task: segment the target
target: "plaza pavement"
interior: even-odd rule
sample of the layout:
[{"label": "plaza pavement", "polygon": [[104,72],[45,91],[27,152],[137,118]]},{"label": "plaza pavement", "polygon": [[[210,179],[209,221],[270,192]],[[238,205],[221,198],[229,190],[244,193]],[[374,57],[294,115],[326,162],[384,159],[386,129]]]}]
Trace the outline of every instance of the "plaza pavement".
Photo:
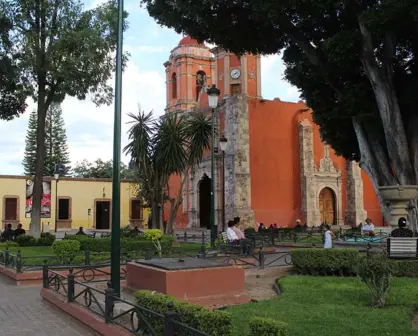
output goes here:
[{"label": "plaza pavement", "polygon": [[93,332],[87,327],[81,324],[56,308],[43,301],[40,295],[40,287],[18,287],[12,284],[4,275],[0,275],[0,336],[95,336],[99,334]]}]

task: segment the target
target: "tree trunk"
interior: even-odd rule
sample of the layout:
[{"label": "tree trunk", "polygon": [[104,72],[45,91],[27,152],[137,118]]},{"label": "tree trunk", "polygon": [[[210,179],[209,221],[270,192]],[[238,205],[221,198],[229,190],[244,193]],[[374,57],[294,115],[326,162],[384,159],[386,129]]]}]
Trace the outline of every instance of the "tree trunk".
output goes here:
[{"label": "tree trunk", "polygon": [[41,221],[43,186],[44,165],[45,151],[44,141],[45,139],[45,120],[46,114],[45,93],[44,87],[39,89],[37,112],[37,133],[36,156],[36,167],[32,200],[32,207],[30,229],[30,234],[35,237],[39,237],[41,230]]},{"label": "tree trunk", "polygon": [[154,199],[152,203],[152,208],[151,212],[152,218],[152,228],[155,229],[159,229],[160,227],[160,222],[159,224],[160,218],[160,209],[159,202],[158,202]]}]

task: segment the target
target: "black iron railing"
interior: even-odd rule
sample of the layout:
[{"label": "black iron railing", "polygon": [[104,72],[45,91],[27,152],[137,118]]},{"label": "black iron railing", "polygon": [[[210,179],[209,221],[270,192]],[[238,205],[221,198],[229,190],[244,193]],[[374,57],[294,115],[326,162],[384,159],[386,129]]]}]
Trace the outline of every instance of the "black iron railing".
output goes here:
[{"label": "black iron railing", "polygon": [[[91,281],[79,281],[79,273],[67,268],[67,274],[63,274],[64,267],[51,269],[46,264],[43,269],[43,287],[58,292],[67,298],[67,302],[81,305],[102,318],[106,323],[120,326],[135,335],[166,336],[182,336],[186,335],[195,336],[209,336],[209,335],[179,321],[181,317],[175,312],[173,303],[168,304],[166,313],[162,313],[156,312],[123,299],[117,296],[108,280],[106,289],[101,289],[94,286]],[[95,274],[100,271],[100,267],[90,268]]]}]

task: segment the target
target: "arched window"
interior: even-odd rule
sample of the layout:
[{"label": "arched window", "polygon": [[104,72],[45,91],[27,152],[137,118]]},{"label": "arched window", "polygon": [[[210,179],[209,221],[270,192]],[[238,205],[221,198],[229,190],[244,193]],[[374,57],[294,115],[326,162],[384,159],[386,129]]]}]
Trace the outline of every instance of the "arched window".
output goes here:
[{"label": "arched window", "polygon": [[199,97],[199,95],[205,83],[206,79],[206,75],[204,71],[201,70],[197,72],[196,77],[196,101],[198,101]]},{"label": "arched window", "polygon": [[172,97],[173,99],[177,98],[177,77],[176,73],[173,73],[172,76],[171,81]]}]

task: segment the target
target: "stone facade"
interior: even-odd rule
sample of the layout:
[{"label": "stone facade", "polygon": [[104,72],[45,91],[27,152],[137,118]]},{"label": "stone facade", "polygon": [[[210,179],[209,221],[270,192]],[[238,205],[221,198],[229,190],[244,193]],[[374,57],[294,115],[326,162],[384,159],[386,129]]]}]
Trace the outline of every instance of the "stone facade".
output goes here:
[{"label": "stone facade", "polygon": [[301,209],[302,215],[309,226],[317,226],[321,225],[321,218],[319,206],[319,193],[325,188],[330,188],[333,192],[335,197],[336,219],[336,224],[343,225],[343,221],[340,214],[342,213],[342,190],[341,171],[335,168],[331,158],[329,156],[329,147],[325,144],[324,151],[324,156],[320,161],[320,165],[319,170],[315,164],[314,159],[313,132],[312,125],[308,119],[305,119],[299,123],[300,162],[301,172],[301,198],[302,202]]},{"label": "stone facade", "polygon": [[363,183],[361,175],[361,169],[358,163],[354,162],[346,161],[346,167],[347,177],[346,181],[347,199],[347,203],[345,215],[345,220],[346,224],[353,226],[357,226],[367,218],[367,213],[364,208],[363,191]]}]

